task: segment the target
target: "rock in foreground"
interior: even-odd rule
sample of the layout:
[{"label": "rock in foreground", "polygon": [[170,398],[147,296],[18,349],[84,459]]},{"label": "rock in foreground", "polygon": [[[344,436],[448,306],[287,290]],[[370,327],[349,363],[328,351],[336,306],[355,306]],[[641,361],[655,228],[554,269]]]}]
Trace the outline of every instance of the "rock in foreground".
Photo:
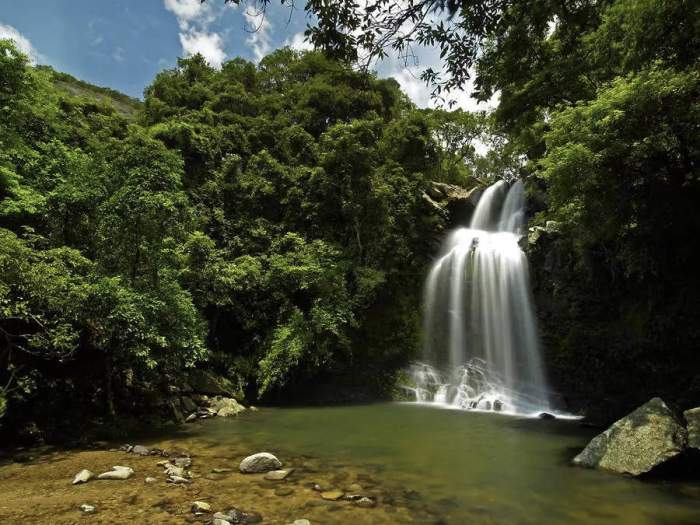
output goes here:
[{"label": "rock in foreground", "polygon": [[636,476],[646,473],[679,454],[687,447],[687,431],[675,418],[672,412],[660,398],[654,398],[616,422],[608,429],[594,438],[572,462],[576,465],[591,468],[599,468],[622,474],[628,474]]},{"label": "rock in foreground", "polygon": [[272,454],[266,452],[262,452],[247,457],[241,461],[239,468],[242,473],[263,473],[275,470],[279,470],[282,466],[282,463]]},{"label": "rock in foreground", "polygon": [[95,478],[95,474],[89,470],[83,469],[75,476],[72,483],[73,485],[85,483]]},{"label": "rock in foreground", "polygon": [[119,466],[114,466],[112,471],[106,472],[99,475],[98,478],[100,480],[125,480],[130,478],[134,474],[134,470],[129,467]]}]

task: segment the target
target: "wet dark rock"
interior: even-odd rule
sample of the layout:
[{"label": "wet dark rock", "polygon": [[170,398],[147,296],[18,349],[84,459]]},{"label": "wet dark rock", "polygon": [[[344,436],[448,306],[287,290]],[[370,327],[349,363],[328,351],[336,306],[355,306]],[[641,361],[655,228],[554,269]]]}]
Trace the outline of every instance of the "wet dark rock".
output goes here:
[{"label": "wet dark rock", "polygon": [[638,476],[649,472],[679,455],[686,449],[688,441],[688,432],[676,419],[673,413],[660,398],[654,398],[616,422],[609,428],[594,438],[572,462],[576,465],[591,468],[600,468],[617,473]]},{"label": "wet dark rock", "polygon": [[556,419],[556,415],[555,417],[553,414],[545,412],[541,412],[537,417],[540,419],[545,420],[552,420]]},{"label": "wet dark rock", "polygon": [[497,399],[497,400],[494,401],[493,406],[493,410],[496,411],[501,411],[503,408],[503,403],[502,401]]}]

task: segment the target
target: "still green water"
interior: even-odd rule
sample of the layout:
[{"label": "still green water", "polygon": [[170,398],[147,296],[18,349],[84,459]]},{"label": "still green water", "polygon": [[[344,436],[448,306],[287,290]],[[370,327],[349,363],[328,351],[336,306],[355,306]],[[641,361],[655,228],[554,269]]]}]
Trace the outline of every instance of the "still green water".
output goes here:
[{"label": "still green water", "polygon": [[442,409],[410,404],[378,404],[346,407],[265,409],[238,419],[221,419],[210,421],[193,431],[193,438],[220,447],[230,443],[245,444],[256,450],[291,451],[316,457],[333,469],[343,464],[367,467],[374,471],[378,482],[413,495],[431,509],[434,523],[465,524],[599,524],[608,523],[637,525],[652,524],[676,525],[700,523],[700,486],[686,483],[653,483],[570,466],[569,461],[595,433],[572,421],[546,421]]}]

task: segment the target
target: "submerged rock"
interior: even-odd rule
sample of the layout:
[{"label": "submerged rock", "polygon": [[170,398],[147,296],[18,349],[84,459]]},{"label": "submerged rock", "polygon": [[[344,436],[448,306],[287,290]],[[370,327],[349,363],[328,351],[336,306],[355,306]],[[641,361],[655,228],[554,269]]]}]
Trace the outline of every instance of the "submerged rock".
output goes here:
[{"label": "submerged rock", "polygon": [[298,519],[292,523],[288,525],[311,525],[310,521],[306,519]]},{"label": "submerged rock", "polygon": [[129,467],[119,466],[114,466],[112,471],[105,472],[97,476],[97,479],[102,480],[125,480],[130,478],[134,474],[134,470]]},{"label": "submerged rock", "polygon": [[686,410],[683,415],[687,423],[688,439],[688,446],[692,448],[700,450],[700,407]]},{"label": "submerged rock", "polygon": [[326,491],[321,493],[321,497],[326,500],[332,501],[336,501],[340,499],[345,495],[342,491],[333,490],[331,491]]},{"label": "submerged rock", "polygon": [[74,478],[72,484],[75,485],[85,483],[90,480],[95,478],[95,474],[89,470],[83,468]]},{"label": "submerged rock", "polygon": [[553,414],[546,412],[540,412],[537,417],[540,419],[545,420],[552,420],[556,419],[556,415],[555,417]]},{"label": "submerged rock", "polygon": [[278,481],[283,480],[289,476],[295,469],[284,469],[282,470],[275,470],[267,472],[264,476],[264,479],[272,481]]},{"label": "submerged rock", "polygon": [[496,411],[501,411],[503,408],[503,403],[501,400],[497,399],[496,399],[493,404],[493,410]]},{"label": "submerged rock", "polygon": [[591,468],[599,468],[618,473],[636,476],[646,473],[681,453],[687,447],[687,430],[679,423],[665,403],[659,398],[654,398],[616,422],[608,429],[594,438],[572,462],[576,465]]},{"label": "submerged rock", "polygon": [[213,517],[217,519],[225,520],[232,524],[251,524],[260,523],[262,520],[262,515],[259,513],[251,511],[243,511],[236,508],[232,508],[224,513],[220,512],[215,513]]},{"label": "submerged rock", "polygon": [[262,452],[247,457],[241,461],[239,468],[242,473],[262,473],[280,469],[282,467],[282,463],[273,455],[267,452]]}]

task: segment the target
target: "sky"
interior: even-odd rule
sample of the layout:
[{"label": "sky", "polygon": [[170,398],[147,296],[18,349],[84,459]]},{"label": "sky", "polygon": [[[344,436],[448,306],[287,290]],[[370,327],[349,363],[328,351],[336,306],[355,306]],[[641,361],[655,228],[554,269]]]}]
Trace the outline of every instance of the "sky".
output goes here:
[{"label": "sky", "polygon": [[[0,0],[0,38],[11,38],[35,63],[48,65],[91,83],[112,88],[141,99],[143,92],[160,70],[176,67],[177,58],[200,52],[214,68],[235,57],[241,57],[256,62],[275,49],[287,45],[300,49],[311,47],[304,41],[303,32],[310,19],[302,9],[291,10],[272,1],[264,17],[252,9],[224,4],[224,0],[209,0],[203,4],[198,0]],[[380,77],[394,77],[415,103],[421,107],[431,106],[430,89],[417,77],[423,68],[439,65],[439,53],[436,49],[424,48],[417,51],[418,63],[409,69],[399,58],[388,58],[375,66]],[[477,105],[466,91],[451,94],[463,110],[485,109],[494,103]]]}]

